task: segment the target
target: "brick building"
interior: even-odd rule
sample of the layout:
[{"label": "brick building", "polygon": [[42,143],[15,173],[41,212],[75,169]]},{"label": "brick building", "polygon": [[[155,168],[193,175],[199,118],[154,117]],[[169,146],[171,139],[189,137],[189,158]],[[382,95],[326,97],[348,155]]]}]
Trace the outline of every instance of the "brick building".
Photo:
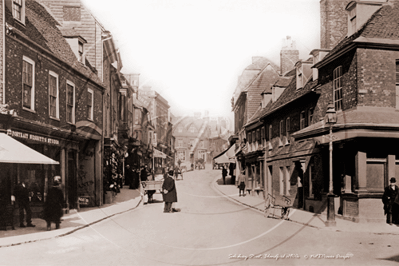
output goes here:
[{"label": "brick building", "polygon": [[16,6],[15,1],[7,1],[5,10],[6,30],[5,48],[7,52],[5,60],[7,66],[4,70],[6,84],[3,99],[10,109],[15,110],[17,114],[8,132],[14,138],[33,149],[59,162],[59,165],[27,165],[11,164],[1,168],[10,179],[11,191],[16,183],[27,177],[36,195],[33,209],[35,213],[40,212],[53,176],[58,175],[62,176],[62,185],[65,197],[66,208],[77,208],[79,204],[79,197],[84,193],[86,203],[94,205],[102,199],[102,179],[101,167],[102,157],[103,103],[102,99],[105,88],[102,82],[90,67],[80,62],[58,28],[59,24],[39,3],[27,0]]},{"label": "brick building", "polygon": [[[265,102],[259,113],[254,115],[246,125],[247,143],[241,146],[243,153],[264,151],[263,157],[259,154],[258,159],[265,161],[263,170],[259,169],[260,174],[264,173],[264,184],[260,188],[278,198],[288,198],[294,206],[314,212],[326,212],[326,199],[330,188],[329,179],[329,127],[326,123],[325,118],[327,108],[331,102],[337,112],[338,122],[332,127],[333,135],[333,169],[332,189],[335,196],[335,213],[343,218],[358,222],[385,222],[385,217],[381,197],[390,177],[396,177],[399,173],[397,163],[399,155],[394,147],[398,140],[397,131],[398,87],[399,52],[397,27],[399,15],[399,1],[358,1],[348,3],[339,18],[340,22],[344,13],[346,19],[348,32],[336,43],[330,39],[331,47],[322,37],[322,48],[332,47],[332,50],[316,49],[311,52],[312,58],[298,61],[293,70],[277,81],[270,92],[265,91],[263,95]],[[282,91],[277,97],[272,95],[277,84]],[[257,134],[258,128],[265,133]],[[339,22],[330,21],[331,26]],[[299,178],[302,169],[304,176]],[[334,4],[340,1],[329,1]],[[322,35],[325,33],[322,24]],[[321,5],[321,13],[325,6]],[[329,18],[335,20],[335,16]]]}]

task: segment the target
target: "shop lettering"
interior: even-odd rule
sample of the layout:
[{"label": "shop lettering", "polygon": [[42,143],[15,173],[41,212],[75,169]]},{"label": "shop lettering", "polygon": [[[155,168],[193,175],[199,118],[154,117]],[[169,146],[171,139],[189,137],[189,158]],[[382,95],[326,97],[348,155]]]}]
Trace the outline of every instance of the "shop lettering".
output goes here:
[{"label": "shop lettering", "polygon": [[15,131],[11,131],[11,136],[14,137],[26,139],[29,139],[35,141],[51,144],[56,145],[60,145],[60,144],[59,140],[54,139],[36,135],[32,134]]}]

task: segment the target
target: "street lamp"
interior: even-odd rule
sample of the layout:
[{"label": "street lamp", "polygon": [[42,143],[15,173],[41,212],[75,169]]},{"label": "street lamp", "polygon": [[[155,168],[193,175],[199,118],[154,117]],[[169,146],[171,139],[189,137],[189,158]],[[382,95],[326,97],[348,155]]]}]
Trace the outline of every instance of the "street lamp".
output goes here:
[{"label": "street lamp", "polygon": [[333,153],[333,143],[332,145],[333,138],[332,129],[333,125],[337,122],[337,115],[333,103],[330,103],[327,108],[325,119],[326,124],[329,125],[329,192],[327,195],[328,202],[327,213],[327,219],[326,226],[329,227],[336,226],[335,215],[335,211],[334,200],[335,196],[333,192],[333,165],[332,161]]}]

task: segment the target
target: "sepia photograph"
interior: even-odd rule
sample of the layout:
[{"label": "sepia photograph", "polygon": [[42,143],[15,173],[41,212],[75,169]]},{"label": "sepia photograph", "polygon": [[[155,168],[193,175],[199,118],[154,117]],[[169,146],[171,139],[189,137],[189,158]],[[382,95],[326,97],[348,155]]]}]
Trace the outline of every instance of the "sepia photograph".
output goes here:
[{"label": "sepia photograph", "polygon": [[399,0],[22,0],[0,0],[0,266],[41,265],[55,266],[120,265],[157,266],[348,265],[397,265],[399,261]]}]

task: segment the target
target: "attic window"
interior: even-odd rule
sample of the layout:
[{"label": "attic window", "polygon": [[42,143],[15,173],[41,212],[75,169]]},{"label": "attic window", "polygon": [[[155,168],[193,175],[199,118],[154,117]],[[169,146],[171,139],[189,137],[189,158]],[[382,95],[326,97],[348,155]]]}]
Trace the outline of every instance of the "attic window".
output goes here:
[{"label": "attic window", "polygon": [[80,7],[70,6],[64,6],[63,9],[63,20],[66,21],[80,21],[81,19],[81,12]]}]

